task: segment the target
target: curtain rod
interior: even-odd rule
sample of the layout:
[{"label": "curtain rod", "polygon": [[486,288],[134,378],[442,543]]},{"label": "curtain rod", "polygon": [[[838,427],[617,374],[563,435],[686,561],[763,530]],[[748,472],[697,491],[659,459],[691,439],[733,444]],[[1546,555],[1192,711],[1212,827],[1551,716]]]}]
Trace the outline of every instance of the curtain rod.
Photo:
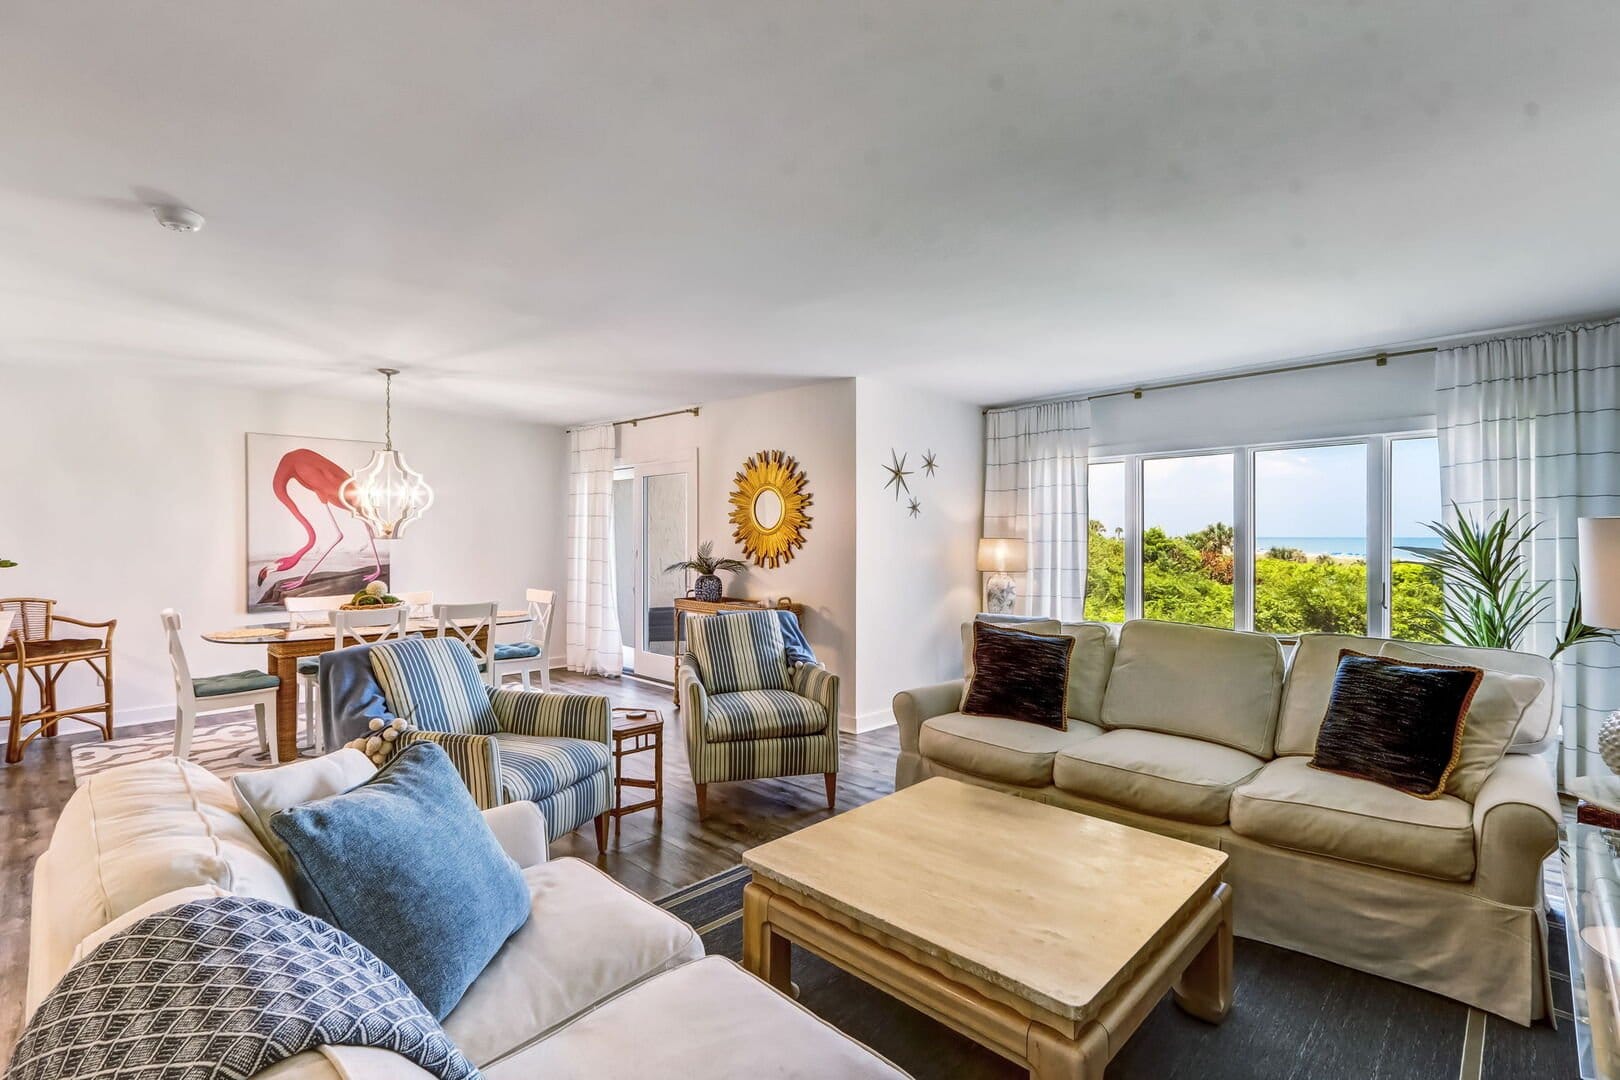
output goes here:
[{"label": "curtain rod", "polygon": [[[687,408],[679,409],[622,420],[612,421],[611,425],[616,427],[626,425],[634,426],[644,421],[688,414],[695,416],[700,415],[700,407],[689,407]],[[572,428],[567,428],[564,433],[571,433],[578,429]]]},{"label": "curtain rod", "polygon": [[1257,377],[1374,361],[1380,367],[1385,366],[1390,359],[1437,353],[1439,347],[1429,346],[1399,350],[1385,350],[1371,353],[1265,368],[1161,382],[1146,383],[1133,387],[1086,394],[1044,399],[1004,406],[985,407],[980,410],[983,414],[1014,409],[1028,405],[1065,401],[1096,400],[1127,395],[1140,399],[1145,392],[1174,389],[1221,383]]}]

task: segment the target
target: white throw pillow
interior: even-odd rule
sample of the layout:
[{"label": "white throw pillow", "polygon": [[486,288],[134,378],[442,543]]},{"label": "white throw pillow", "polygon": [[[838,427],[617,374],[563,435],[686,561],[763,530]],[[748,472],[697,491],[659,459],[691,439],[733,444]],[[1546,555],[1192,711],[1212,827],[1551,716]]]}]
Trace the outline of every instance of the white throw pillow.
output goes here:
[{"label": "white throw pillow", "polygon": [[291,854],[286,846],[269,828],[269,818],[279,811],[347,791],[363,783],[376,773],[378,767],[359,749],[342,749],[323,757],[304,759],[274,768],[237,773],[232,780],[242,819],[289,877],[293,871]]}]

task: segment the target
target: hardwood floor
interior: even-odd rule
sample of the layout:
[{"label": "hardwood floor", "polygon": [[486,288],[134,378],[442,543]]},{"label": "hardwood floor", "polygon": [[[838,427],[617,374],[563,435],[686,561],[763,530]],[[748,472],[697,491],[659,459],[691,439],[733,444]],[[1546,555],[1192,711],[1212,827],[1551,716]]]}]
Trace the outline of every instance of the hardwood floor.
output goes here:
[{"label": "hardwood floor", "polygon": [[[559,839],[552,846],[552,857],[575,856],[590,860],[640,895],[654,899],[740,863],[742,851],[828,817],[822,775],[709,785],[707,816],[699,822],[679,714],[674,711],[669,687],[630,679],[602,680],[557,671],[553,683],[604,694],[617,706],[658,708],[665,720],[663,814],[659,823],[648,810],[625,817],[617,842],[610,831],[607,852],[599,854],[589,826]],[[0,813],[7,824],[0,846],[0,1064],[7,1060],[20,1028],[26,975],[33,862],[47,845],[58,814],[74,790],[70,746],[97,738],[94,732],[67,734],[30,744],[24,762],[0,770]],[[837,809],[844,810],[892,792],[898,733],[892,727],[860,735],[841,736]],[[626,776],[652,778],[652,755],[642,754],[626,759]],[[238,714],[224,714],[207,722],[241,720]],[[633,801],[645,793],[632,790],[626,794]]]}]

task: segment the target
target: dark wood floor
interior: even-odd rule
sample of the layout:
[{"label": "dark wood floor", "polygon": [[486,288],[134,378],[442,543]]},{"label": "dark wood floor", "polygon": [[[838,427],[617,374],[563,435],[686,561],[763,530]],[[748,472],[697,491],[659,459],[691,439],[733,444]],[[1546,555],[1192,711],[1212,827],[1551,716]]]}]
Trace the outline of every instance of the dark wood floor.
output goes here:
[{"label": "dark wood floor", "polygon": [[[648,810],[622,819],[622,836],[599,855],[589,826],[552,844],[552,856],[577,856],[594,862],[634,891],[653,899],[738,864],[744,850],[828,817],[821,775],[710,786],[707,816],[699,822],[678,714],[672,710],[669,688],[635,680],[603,680],[558,672],[554,682],[609,695],[615,705],[658,708],[665,718],[664,805],[661,823]],[[8,1060],[20,1026],[27,967],[29,913],[33,862],[48,844],[57,815],[74,790],[70,745],[98,737],[91,732],[32,742],[23,763],[0,768],[0,812],[6,825],[0,844],[0,1064]],[[838,810],[856,806],[892,791],[898,737],[892,728],[841,739]],[[651,778],[653,758],[647,754],[626,759],[625,775]],[[227,713],[219,722],[241,718]],[[643,793],[626,792],[633,800]]]}]

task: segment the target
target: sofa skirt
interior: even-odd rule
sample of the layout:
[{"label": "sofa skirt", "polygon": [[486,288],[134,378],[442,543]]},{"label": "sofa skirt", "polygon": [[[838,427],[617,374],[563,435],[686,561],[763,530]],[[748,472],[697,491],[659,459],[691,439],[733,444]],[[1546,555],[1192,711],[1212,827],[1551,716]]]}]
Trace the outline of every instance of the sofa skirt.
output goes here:
[{"label": "sofa skirt", "polygon": [[1551,996],[1547,927],[1542,896],[1533,908],[1507,905],[1482,897],[1469,882],[1446,882],[1257,843],[1223,826],[1206,826],[1153,817],[1078,796],[1054,787],[1018,787],[967,775],[919,757],[909,769],[903,757],[896,775],[902,787],[934,775],[948,777],[1225,851],[1230,857],[1223,877],[1234,893],[1234,933],[1437,993],[1526,1026],[1549,1015]]}]

